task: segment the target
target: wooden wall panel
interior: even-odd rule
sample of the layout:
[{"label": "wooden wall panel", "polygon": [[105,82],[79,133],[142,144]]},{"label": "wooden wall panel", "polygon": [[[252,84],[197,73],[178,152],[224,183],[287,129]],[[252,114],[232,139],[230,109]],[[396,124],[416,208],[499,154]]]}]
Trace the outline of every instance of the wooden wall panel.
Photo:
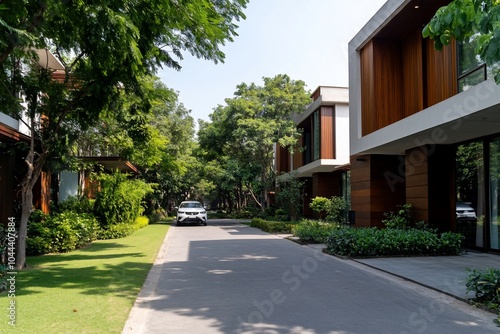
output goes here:
[{"label": "wooden wall panel", "polygon": [[396,43],[392,40],[375,40],[374,49],[375,85],[376,108],[377,118],[377,130],[401,119],[403,106],[402,101],[402,61],[400,44]]},{"label": "wooden wall panel", "polygon": [[429,193],[428,189],[429,183],[428,158],[427,155],[428,151],[428,147],[416,147],[418,148],[411,149],[405,152],[406,191],[406,202],[412,205],[415,220],[422,220],[428,223],[429,217]]},{"label": "wooden wall panel", "polygon": [[428,39],[425,44],[426,62],[426,80],[425,84],[427,88],[426,96],[427,104],[425,107],[429,107],[446,99],[457,94],[457,75],[456,50],[455,43],[451,43],[449,46],[443,47],[442,51],[438,51],[434,49],[432,40]]},{"label": "wooden wall panel", "polygon": [[15,189],[14,178],[13,176],[15,168],[15,157],[11,155],[6,153],[0,152],[0,218],[2,223],[1,226],[7,227],[8,222],[8,218],[14,216],[14,201],[16,196]]},{"label": "wooden wall panel", "polygon": [[303,166],[304,165],[303,158],[303,154],[302,150],[304,146],[304,140],[302,135],[298,138],[298,142],[295,148],[293,156],[293,168],[294,170],[299,168]]},{"label": "wooden wall panel", "polygon": [[423,39],[420,30],[416,30],[413,34],[409,35],[407,39],[402,42],[403,89],[403,108],[402,117],[406,117],[416,113],[424,109],[424,90],[423,49]]},{"label": "wooden wall panel", "polygon": [[290,155],[289,150],[278,145],[276,145],[276,168],[278,175],[285,173],[290,172]]},{"label": "wooden wall panel", "polygon": [[401,119],[403,114],[402,83],[402,60],[400,44],[391,40],[378,39],[374,39],[361,50],[361,78],[362,100],[362,134],[366,135]]},{"label": "wooden wall panel", "polygon": [[313,198],[318,196],[325,197],[329,198],[333,196],[342,196],[342,172],[334,172],[332,173],[317,173],[313,174],[312,180],[313,186],[312,185],[313,194]]},{"label": "wooden wall panel", "polygon": [[321,141],[320,148],[321,146],[320,159],[335,159],[335,127],[334,106],[324,106],[320,108],[320,113],[321,121],[320,119],[321,133]]},{"label": "wooden wall panel", "polygon": [[367,45],[362,48],[360,52],[360,63],[361,85],[361,109],[362,135],[366,135],[376,130],[375,98],[374,86],[375,82],[374,75],[373,50],[373,43],[371,40]]},{"label": "wooden wall panel", "polygon": [[355,226],[374,226],[383,227],[381,222],[384,217],[384,213],[390,211],[394,211],[397,205],[404,204],[404,197],[405,185],[404,181],[393,183],[388,182],[387,177],[391,175],[397,175],[401,162],[398,156],[372,155],[360,157],[356,159],[351,159],[351,208],[355,213]]},{"label": "wooden wall panel", "polygon": [[50,174],[46,172],[42,172],[39,177],[33,189],[33,200],[35,208],[40,210],[46,214],[50,214],[50,192],[51,178]]}]

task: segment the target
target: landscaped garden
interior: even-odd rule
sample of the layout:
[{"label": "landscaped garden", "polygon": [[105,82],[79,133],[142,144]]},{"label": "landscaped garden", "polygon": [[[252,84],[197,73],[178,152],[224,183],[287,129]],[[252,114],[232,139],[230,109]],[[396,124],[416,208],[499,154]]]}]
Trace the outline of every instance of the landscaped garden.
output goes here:
[{"label": "landscaped garden", "polygon": [[[155,259],[169,226],[166,222],[150,225],[124,238],[109,240],[98,240],[83,248],[67,253],[27,257],[29,268],[18,273],[16,279],[16,327],[6,326],[7,316],[1,329],[7,333],[121,333],[127,317]],[[5,292],[0,294],[1,306],[6,316],[8,299]]]}]

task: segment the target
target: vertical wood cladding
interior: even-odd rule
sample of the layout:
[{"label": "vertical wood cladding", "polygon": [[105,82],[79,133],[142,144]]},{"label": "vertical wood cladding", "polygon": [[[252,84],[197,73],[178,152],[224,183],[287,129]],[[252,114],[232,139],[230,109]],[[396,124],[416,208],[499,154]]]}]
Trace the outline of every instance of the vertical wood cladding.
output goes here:
[{"label": "vertical wood cladding", "polygon": [[366,52],[363,51],[361,56],[363,66],[371,66],[371,68],[363,68],[361,72],[362,77],[361,81],[362,95],[363,135],[366,135],[401,119],[403,106],[402,99],[402,77],[401,72],[402,63],[401,48],[400,44],[391,40],[379,39],[373,39],[363,50],[366,48]]},{"label": "vertical wood cladding", "polygon": [[397,205],[404,204],[405,198],[405,188],[404,175],[400,175],[404,170],[404,160],[399,156],[367,155],[357,158],[351,159],[351,208],[355,213],[356,226],[375,226],[382,227],[382,221],[385,212],[394,211]]},{"label": "vertical wood cladding", "polygon": [[424,87],[423,50],[423,41],[421,36],[421,32],[417,30],[405,40],[402,43],[402,55],[403,69],[402,73],[403,87],[403,107],[402,118],[412,115],[424,109],[424,95],[423,91]]},{"label": "vertical wood cladding", "polygon": [[321,142],[320,146],[321,148],[320,159],[335,159],[335,127],[334,106],[324,106],[319,109],[321,109],[320,118],[321,116],[320,124],[321,132],[320,130],[321,138]]},{"label": "vertical wood cladding", "polygon": [[429,221],[429,179],[428,156],[428,148],[424,146],[405,151],[405,158],[406,184],[406,202],[412,205],[413,212],[416,220]]},{"label": "vertical wood cladding", "polygon": [[299,168],[303,166],[304,165],[303,160],[303,155],[302,149],[304,146],[304,140],[303,135],[301,135],[298,140],[298,142],[294,150],[293,159],[293,168],[294,170]]},{"label": "vertical wood cladding", "polygon": [[440,51],[434,50],[433,43],[430,39],[426,39],[426,62],[427,70],[426,74],[427,78],[426,82],[427,88],[427,107],[431,106],[448,98],[456,94],[457,94],[457,77],[456,70],[457,66],[456,59],[456,47],[454,42],[447,46],[446,46]]},{"label": "vertical wood cladding", "polygon": [[290,156],[289,152],[287,148],[284,148],[278,145],[276,145],[276,167],[278,175],[282,173],[286,173],[290,171]]},{"label": "vertical wood cladding", "polygon": [[0,218],[4,227],[7,227],[8,218],[14,216],[14,209],[13,204],[16,196],[15,191],[14,176],[13,178],[15,167],[15,156],[1,152],[0,153]]},{"label": "vertical wood cladding", "polygon": [[50,174],[46,172],[42,172],[39,177],[37,182],[33,188],[33,200],[35,208],[40,210],[46,214],[49,214],[50,210],[50,192],[51,178]]},{"label": "vertical wood cladding", "polygon": [[420,27],[401,40],[397,39],[386,39],[374,38],[363,47],[360,52],[362,136],[366,135],[398,121],[457,94],[456,53],[456,45],[452,43],[441,51],[434,50],[431,40],[422,38]]}]

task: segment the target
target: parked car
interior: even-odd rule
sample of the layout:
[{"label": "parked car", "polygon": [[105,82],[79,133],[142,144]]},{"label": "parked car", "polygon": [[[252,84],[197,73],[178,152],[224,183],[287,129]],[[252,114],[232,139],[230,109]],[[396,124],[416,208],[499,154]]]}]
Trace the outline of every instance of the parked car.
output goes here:
[{"label": "parked car", "polygon": [[474,209],[471,205],[471,203],[458,201],[456,204],[456,219],[461,221],[466,220],[474,221],[477,220],[476,213]]},{"label": "parked car", "polygon": [[199,224],[200,223],[207,226],[208,220],[206,209],[203,204],[197,201],[182,201],[178,207],[174,207],[177,209],[176,220],[178,225],[189,223],[195,223]]}]

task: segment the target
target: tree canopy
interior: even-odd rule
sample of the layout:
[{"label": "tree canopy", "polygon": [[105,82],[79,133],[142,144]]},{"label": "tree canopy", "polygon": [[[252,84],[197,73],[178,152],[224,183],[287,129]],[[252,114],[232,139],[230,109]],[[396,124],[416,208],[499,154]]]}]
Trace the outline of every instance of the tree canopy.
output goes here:
[{"label": "tree canopy", "polygon": [[[474,48],[476,54],[490,67],[500,60],[500,2],[496,0],[453,0],[446,6],[439,8],[435,15],[431,20],[424,28],[422,33],[424,37],[428,37],[433,39],[435,48],[439,50],[445,45],[447,45],[454,39],[463,42],[471,43]],[[500,83],[500,69],[497,68],[494,75],[496,83]]]},{"label": "tree canopy", "polygon": [[[263,77],[264,86],[260,86],[254,83],[249,84],[243,83],[238,85],[234,97],[225,99],[226,105],[217,107],[211,115],[212,123],[202,123],[199,132],[199,142],[207,157],[213,159],[226,155],[227,159],[220,159],[229,170],[238,171],[231,177],[225,177],[226,181],[233,180],[232,186],[240,189],[245,186],[259,207],[263,208],[269,205],[268,193],[271,188],[275,178],[274,161],[274,150],[276,144],[292,149],[297,142],[299,133],[291,116],[304,111],[305,106],[310,102],[309,94],[305,89],[305,83],[300,80],[292,80],[288,75],[278,75],[272,78]],[[218,184],[228,185],[227,181]]]},{"label": "tree canopy", "polygon": [[[128,131],[136,131],[135,137],[149,133],[144,126],[142,115],[149,113],[152,107],[140,79],[153,73],[163,65],[179,70],[184,51],[197,57],[212,60],[216,62],[223,61],[225,56],[220,47],[236,36],[237,21],[245,17],[243,12],[248,0],[195,0],[191,1],[117,0],[97,0],[93,1],[73,0],[4,0],[0,5],[0,103],[4,107],[1,111],[27,123],[32,135],[29,153],[26,158],[28,170],[22,184],[22,213],[20,221],[16,266],[21,269],[25,261],[25,244],[27,220],[32,209],[32,189],[47,161],[63,160],[79,135],[96,124],[103,114],[113,118],[117,110],[125,110],[131,126]],[[35,50],[48,49],[61,62],[55,66],[41,57]],[[123,94],[131,96],[128,101],[121,98]]]}]

